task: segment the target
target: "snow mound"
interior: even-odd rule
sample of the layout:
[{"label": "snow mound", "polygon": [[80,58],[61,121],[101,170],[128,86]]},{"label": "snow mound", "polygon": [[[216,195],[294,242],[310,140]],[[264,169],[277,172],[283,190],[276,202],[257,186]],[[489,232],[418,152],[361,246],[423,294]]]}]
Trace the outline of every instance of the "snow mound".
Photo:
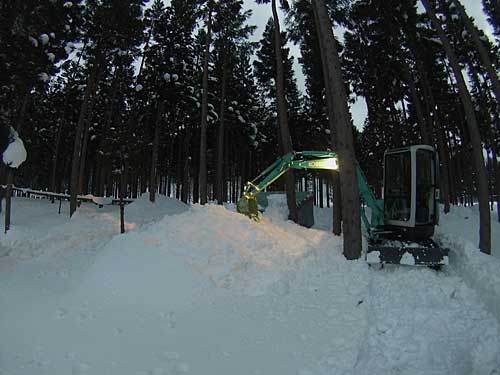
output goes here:
[{"label": "snow mound", "polygon": [[[248,295],[261,295],[291,269],[295,266],[296,262],[310,253],[316,247],[331,249],[334,253],[339,254],[340,241],[322,231],[308,230],[290,222],[278,221],[276,217],[264,217],[259,224],[242,215],[217,205],[194,205],[187,211],[174,216],[165,216],[161,221],[145,229],[145,237],[154,238],[154,242],[162,250],[184,258],[200,273],[206,276],[216,287],[239,290]],[[144,248],[142,243],[139,247]]]},{"label": "snow mound", "polygon": [[188,210],[189,206],[182,202],[176,199],[157,194],[155,199],[155,203],[151,203],[149,199],[149,193],[144,193],[132,203],[125,207],[125,217],[127,221],[129,221],[140,224],[150,223],[154,221],[157,221],[167,215],[176,215],[184,212]]}]

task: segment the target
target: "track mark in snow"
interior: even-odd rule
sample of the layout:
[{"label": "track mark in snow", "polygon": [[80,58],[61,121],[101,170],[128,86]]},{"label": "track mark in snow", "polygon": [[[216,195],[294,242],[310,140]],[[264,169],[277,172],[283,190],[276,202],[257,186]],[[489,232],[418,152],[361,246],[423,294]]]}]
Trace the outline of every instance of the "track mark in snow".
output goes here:
[{"label": "track mark in snow", "polygon": [[467,287],[461,279],[450,276],[445,272],[437,273],[428,269],[410,269],[403,266],[389,269],[379,270],[371,270],[371,295],[369,299],[369,325],[365,350],[358,365],[358,374],[371,374],[374,369],[389,369],[394,372],[415,374],[426,373],[448,375],[489,374],[500,367],[500,332],[498,323],[493,316],[487,313],[473,290]]}]

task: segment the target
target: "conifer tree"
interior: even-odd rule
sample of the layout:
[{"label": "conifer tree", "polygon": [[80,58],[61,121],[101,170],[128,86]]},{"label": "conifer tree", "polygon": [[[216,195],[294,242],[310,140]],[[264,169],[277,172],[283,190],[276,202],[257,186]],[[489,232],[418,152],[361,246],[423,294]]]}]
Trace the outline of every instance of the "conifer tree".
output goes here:
[{"label": "conifer tree", "polygon": [[493,28],[495,36],[500,39],[500,3],[495,0],[482,0],[483,9],[487,16],[489,22]]}]

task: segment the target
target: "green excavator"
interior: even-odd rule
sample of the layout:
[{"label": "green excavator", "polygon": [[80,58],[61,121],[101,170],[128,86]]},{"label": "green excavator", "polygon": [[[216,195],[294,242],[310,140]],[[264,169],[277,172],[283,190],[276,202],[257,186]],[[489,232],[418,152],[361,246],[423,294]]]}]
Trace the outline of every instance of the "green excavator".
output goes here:
[{"label": "green excavator", "polygon": [[[361,201],[361,217],[367,233],[368,245],[365,257],[367,263],[419,265],[437,267],[448,264],[448,249],[439,247],[432,239],[435,225],[439,223],[438,196],[439,165],[437,155],[433,147],[426,145],[415,145],[386,151],[384,155],[384,172],[383,199],[377,199],[367,182],[363,172],[357,164],[356,171]],[[338,156],[335,152],[323,151],[301,151],[287,154],[279,158],[253,180],[245,184],[243,195],[237,203],[237,211],[259,221],[260,214],[258,200],[259,194],[263,194],[265,189],[290,169],[297,170],[317,169],[328,170],[339,170]],[[367,209],[371,210],[369,219]]]}]

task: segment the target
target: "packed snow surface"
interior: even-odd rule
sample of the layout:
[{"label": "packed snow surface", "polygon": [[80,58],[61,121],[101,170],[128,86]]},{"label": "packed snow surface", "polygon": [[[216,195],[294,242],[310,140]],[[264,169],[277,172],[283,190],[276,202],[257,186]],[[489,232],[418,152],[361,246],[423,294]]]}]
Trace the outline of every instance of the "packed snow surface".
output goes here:
[{"label": "packed snow surface", "polygon": [[[347,261],[341,253],[342,240],[329,232],[331,211],[318,209],[315,213],[317,223],[313,229],[302,228],[286,220],[284,201],[273,196],[261,222],[257,223],[235,212],[233,206],[188,206],[176,200],[159,196],[154,206],[144,196],[125,208],[127,234],[119,235],[118,207],[83,204],[71,220],[67,217],[68,205],[63,205],[63,215],[57,215],[58,205],[45,200],[13,198],[13,230],[0,238],[0,374],[135,374],[140,375],[181,374],[225,375],[244,374],[286,374],[309,375],[338,374],[492,374],[500,372],[500,334],[499,317],[481,287],[494,292],[500,290],[500,283],[477,282],[483,270],[500,275],[500,259],[479,255],[473,244],[474,238],[462,238],[461,223],[465,211],[458,209],[452,216],[444,217],[438,240],[447,241],[455,255],[442,272],[407,266],[370,267],[363,261]],[[451,240],[466,243],[465,249],[455,250]],[[478,224],[473,211],[468,223]]]}]

